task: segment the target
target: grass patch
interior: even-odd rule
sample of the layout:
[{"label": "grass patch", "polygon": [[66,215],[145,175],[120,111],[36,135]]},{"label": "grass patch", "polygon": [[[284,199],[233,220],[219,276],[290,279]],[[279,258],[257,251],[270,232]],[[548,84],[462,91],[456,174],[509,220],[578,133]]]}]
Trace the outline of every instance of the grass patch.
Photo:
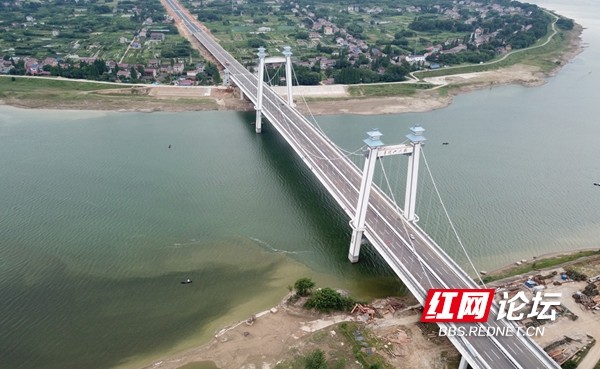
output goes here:
[{"label": "grass patch", "polygon": [[[562,367],[565,368],[576,368],[586,356],[592,347],[596,344],[596,340],[594,339],[593,341],[582,350],[575,355],[575,356],[564,363]],[[598,362],[594,368],[595,369],[596,369],[600,368],[600,361],[599,364]],[[592,338],[592,337],[588,335],[588,337]]]},{"label": "grass patch", "polygon": [[[172,107],[180,110],[188,107],[193,110],[195,105],[203,110],[216,109],[218,106],[214,99],[201,96],[195,97],[171,98],[161,99],[143,94],[132,94],[132,85],[114,84],[87,83],[68,80],[58,80],[15,77],[14,81],[11,76],[4,77],[0,79],[0,98],[9,101],[19,101],[17,105],[32,108],[62,108],[115,110],[130,109],[134,106],[144,109],[160,109]],[[101,90],[110,90],[116,89],[107,93],[100,93]]]},{"label": "grass patch", "polygon": [[[331,369],[356,368],[355,361],[353,357],[352,344],[347,340],[340,327],[343,323],[328,328],[324,330],[313,333],[302,345],[296,345],[289,350],[285,358],[276,364],[275,369],[300,369],[324,367]],[[322,366],[315,365],[315,358],[318,358],[318,350],[324,354],[323,360],[319,360]],[[334,331],[335,335],[330,334],[330,331]],[[314,366],[308,366],[309,363]],[[324,362],[327,366],[323,366]]]},{"label": "grass patch", "polygon": [[[356,323],[346,322],[340,324],[339,328],[344,336],[352,346],[352,350],[357,361],[358,361],[366,368],[393,369],[378,352],[383,350],[383,344],[377,340],[371,332],[364,328],[360,328]],[[375,352],[368,353],[368,349],[375,349]]]},{"label": "grass patch", "polygon": [[378,84],[368,85],[348,86],[348,93],[353,97],[367,97],[390,96],[409,96],[414,95],[416,91],[421,90],[430,89],[433,85],[425,83],[409,84],[392,83],[388,84]]},{"label": "grass patch", "polygon": [[482,278],[485,283],[513,276],[527,273],[533,271],[553,267],[558,265],[576,260],[580,258],[597,255],[600,255],[600,250],[588,250],[586,251],[581,251],[571,254],[552,257],[534,261],[534,262],[514,267],[495,275],[489,275]]},{"label": "grass patch", "polygon": [[23,78],[15,77],[13,81],[13,76],[0,76],[0,92],[23,92],[46,91],[54,90],[55,91],[89,91],[107,89],[113,89],[121,85],[113,84],[108,84],[92,83],[64,80],[56,80],[41,78]]}]

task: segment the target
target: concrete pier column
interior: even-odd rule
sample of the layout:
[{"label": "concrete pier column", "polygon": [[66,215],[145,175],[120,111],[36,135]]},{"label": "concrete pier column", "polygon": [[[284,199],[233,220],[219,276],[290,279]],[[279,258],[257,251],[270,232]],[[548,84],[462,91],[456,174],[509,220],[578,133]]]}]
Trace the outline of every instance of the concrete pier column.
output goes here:
[{"label": "concrete pier column", "polygon": [[413,147],[413,152],[410,154],[408,162],[407,177],[404,208],[404,215],[407,220],[412,221],[416,220],[415,213],[417,184],[421,146],[426,139],[422,134],[426,130],[419,126],[409,128],[413,132],[405,136],[410,140],[410,143]]},{"label": "concrete pier column", "polygon": [[469,364],[468,363],[464,356],[462,356],[459,365],[459,369],[467,369]]},{"label": "concrete pier column", "polygon": [[356,263],[359,258],[360,249],[362,238],[364,232],[366,215],[369,202],[369,198],[376,161],[377,160],[379,147],[384,146],[380,140],[381,132],[377,131],[367,132],[368,138],[363,141],[367,144],[367,154],[362,177],[361,184],[355,216],[350,224],[353,230],[351,240],[348,258],[352,263]]},{"label": "concrete pier column", "polygon": [[257,105],[255,106],[256,114],[256,120],[255,129],[256,133],[261,133],[262,127],[262,105],[263,95],[264,75],[265,55],[266,57],[265,48],[261,46],[258,48],[259,52],[258,51],[259,63],[258,77],[257,100]]},{"label": "concrete pier column", "polygon": [[292,74],[291,55],[292,57],[291,46],[284,46],[283,54],[285,57],[286,62],[285,69],[286,75],[287,97],[287,102],[290,107],[294,107],[292,89],[293,78]]}]

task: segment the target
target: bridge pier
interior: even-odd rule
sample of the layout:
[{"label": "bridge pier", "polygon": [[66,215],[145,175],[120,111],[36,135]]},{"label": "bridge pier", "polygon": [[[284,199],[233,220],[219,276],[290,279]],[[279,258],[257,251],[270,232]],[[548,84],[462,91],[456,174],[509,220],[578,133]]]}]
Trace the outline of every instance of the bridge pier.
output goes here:
[{"label": "bridge pier", "polygon": [[295,105],[293,101],[292,88],[293,79],[292,74],[291,56],[292,54],[290,46],[284,46],[283,54],[285,57],[285,65],[286,63],[285,69],[286,75],[287,97],[287,102],[290,107],[294,107]]},{"label": "bridge pier", "polygon": [[426,139],[422,134],[425,130],[425,129],[419,126],[409,128],[413,132],[405,136],[410,140],[410,144],[413,148],[413,152],[409,155],[407,177],[404,208],[404,216],[409,221],[414,221],[416,218],[415,213],[417,184],[418,176],[420,152],[422,144]]},{"label": "bridge pier", "polygon": [[261,46],[258,48],[259,64],[258,78],[257,99],[257,103],[255,107],[256,112],[256,116],[255,129],[256,133],[261,133],[262,129],[262,105],[263,95],[264,75],[265,55],[266,57],[265,48]]},{"label": "bridge pier", "polygon": [[360,249],[362,238],[364,232],[366,215],[373,176],[379,148],[384,145],[380,140],[381,132],[376,131],[367,132],[368,138],[363,141],[367,144],[367,155],[363,170],[363,173],[356,211],[355,217],[350,224],[353,229],[348,257],[351,263],[356,263],[359,258]]},{"label": "bridge pier", "polygon": [[464,356],[462,356],[460,361],[459,368],[457,369],[467,369],[469,367],[469,363],[467,361]]},{"label": "bridge pier", "polygon": [[224,71],[224,75],[222,83],[223,86],[229,86],[230,82],[230,74],[229,69],[225,68]]}]

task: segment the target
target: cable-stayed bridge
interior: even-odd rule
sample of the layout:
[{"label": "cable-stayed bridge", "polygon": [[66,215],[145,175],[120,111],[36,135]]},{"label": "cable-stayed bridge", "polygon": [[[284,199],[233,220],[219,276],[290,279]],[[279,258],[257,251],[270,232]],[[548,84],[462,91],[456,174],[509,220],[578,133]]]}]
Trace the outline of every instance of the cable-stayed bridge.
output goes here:
[{"label": "cable-stayed bridge", "polygon": [[[259,52],[259,77],[249,71],[227,52],[174,0],[165,0],[172,13],[218,62],[226,68],[230,79],[255,105],[257,112],[257,132],[260,132],[261,116],[267,118],[270,123],[285,139],[350,218],[353,231],[349,259],[354,262],[358,260],[361,240],[364,235],[419,301],[423,304],[430,288],[479,288],[477,284],[415,222],[414,205],[421,143],[424,139],[421,129],[417,128],[407,136],[409,144],[386,146],[379,140],[380,133],[373,131],[365,142],[368,148],[367,160],[362,171],[332,142],[302,115],[293,105],[289,88],[287,101],[283,99],[270,88],[261,84],[264,64],[264,50]],[[528,337],[521,335],[512,336],[448,337],[464,357],[460,367],[465,369],[467,361],[475,369],[557,369],[561,368],[539,346]],[[409,169],[407,177],[407,191],[404,210],[400,210],[393,200],[377,187],[370,185],[376,158],[397,153],[409,155]],[[516,328],[511,321],[497,320],[498,306],[494,305],[487,323],[477,323],[483,328],[501,329]],[[449,327],[460,326],[453,323],[440,323]],[[289,59],[291,53],[284,56],[279,62]]]}]

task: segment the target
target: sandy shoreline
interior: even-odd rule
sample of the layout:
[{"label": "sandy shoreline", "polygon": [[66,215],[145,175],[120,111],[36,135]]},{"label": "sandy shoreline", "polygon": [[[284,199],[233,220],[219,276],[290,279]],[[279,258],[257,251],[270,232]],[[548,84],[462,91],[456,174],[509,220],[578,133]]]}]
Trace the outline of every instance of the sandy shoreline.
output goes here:
[{"label": "sandy shoreline", "polygon": [[[329,332],[332,327],[341,322],[361,322],[360,316],[342,313],[333,315],[318,313],[289,305],[285,302],[292,295],[288,294],[279,304],[271,308],[255,314],[255,321],[250,325],[244,320],[231,324],[217,331],[211,340],[189,350],[155,360],[140,369],[174,369],[186,367],[195,363],[212,362],[219,368],[272,368],[276,362],[289,357],[289,352],[305,346],[312,333],[319,331]],[[401,329],[405,331],[413,330],[411,345],[417,345],[419,353],[430,352],[434,349],[426,345],[431,344],[434,348],[436,343],[419,341],[417,323],[421,314],[411,306],[407,306],[403,313],[389,315],[370,323],[362,322],[379,336],[388,334],[387,328]],[[538,256],[533,260],[537,261],[562,255],[576,254],[582,251],[597,250],[597,248],[585,248],[567,252],[554,252]],[[514,268],[514,264],[509,264],[490,272],[489,275],[500,273]],[[407,354],[400,357],[402,365],[407,364],[411,358]],[[407,304],[416,303],[410,299],[406,299]],[[566,262],[567,265],[584,259]],[[554,269],[561,266],[557,265],[549,268]],[[434,360],[434,355],[428,359]]]},{"label": "sandy shoreline", "polygon": [[[371,115],[409,113],[431,111],[449,106],[456,95],[490,87],[513,84],[528,86],[538,86],[546,83],[546,76],[542,74],[534,67],[523,65],[514,65],[510,67],[491,71],[452,75],[443,77],[428,78],[424,80],[438,86],[452,86],[447,94],[441,94],[439,89],[421,90],[409,96],[365,97],[352,97],[348,94],[325,99],[321,97],[305,96],[310,100],[306,105],[301,97],[295,98],[297,107],[303,114],[324,115],[337,115],[346,114]],[[240,100],[238,92],[233,89],[216,86],[194,89],[176,89],[168,86],[126,87],[120,87],[113,89],[81,93],[82,99],[64,100],[47,100],[43,98],[24,99],[7,96],[0,100],[0,104],[19,108],[59,110],[94,110],[124,112],[163,112],[232,110],[237,111],[250,111],[254,109],[250,102]],[[91,95],[92,99],[85,99],[84,95]],[[348,86],[339,86],[346,91]],[[330,86],[319,86],[325,88]]]},{"label": "sandy shoreline", "polygon": [[[564,256],[573,255],[581,252],[592,251],[598,250],[598,247],[588,247],[566,252],[560,252],[562,251],[546,253],[532,258],[525,261],[525,263],[530,263],[560,256]],[[521,264],[516,264],[517,261],[522,263],[523,262],[515,259],[515,263],[508,264],[488,272],[485,274],[490,276],[499,275],[512,269],[514,269]]]},{"label": "sandy shoreline", "polygon": [[[389,351],[395,354],[387,357],[389,363],[398,368],[413,368],[428,361],[433,363],[426,367],[435,367],[433,362],[439,360],[441,350],[454,350],[448,343],[442,344],[428,340],[417,325],[420,315],[413,298],[404,298],[404,307],[392,313],[387,312],[375,319],[367,319],[359,314],[344,313],[328,314],[310,311],[300,307],[304,302],[290,306],[286,301],[292,295],[288,294],[280,304],[255,315],[256,319],[250,326],[244,319],[219,331],[209,342],[186,351],[156,360],[141,369],[168,369],[187,368],[198,363],[214,363],[218,368],[271,369],[279,362],[313,350],[315,347],[324,348],[323,341],[328,336],[337,345],[344,345],[342,337],[336,338],[334,331],[339,323],[346,322],[355,323],[366,328],[387,343]],[[399,331],[405,338],[402,346],[396,346],[394,351],[392,343],[397,336]],[[360,364],[347,362],[347,369],[361,368]],[[375,303],[381,308],[388,299],[382,299]],[[408,349],[405,344],[410,344],[415,350]],[[391,298],[396,301],[402,300]]]}]

